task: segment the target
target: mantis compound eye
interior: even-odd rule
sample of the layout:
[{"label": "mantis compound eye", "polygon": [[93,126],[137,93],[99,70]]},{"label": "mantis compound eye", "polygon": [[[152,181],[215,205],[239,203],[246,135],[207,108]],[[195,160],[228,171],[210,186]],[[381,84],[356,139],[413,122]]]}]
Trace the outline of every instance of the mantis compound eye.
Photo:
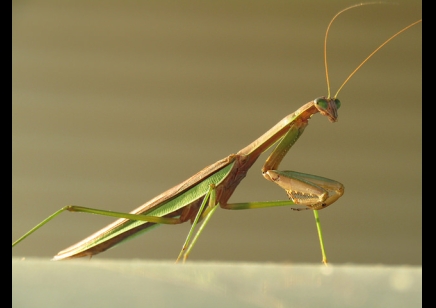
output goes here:
[{"label": "mantis compound eye", "polygon": [[327,109],[328,107],[328,100],[322,97],[323,98],[318,98],[314,100],[314,103],[319,107],[322,109]]}]

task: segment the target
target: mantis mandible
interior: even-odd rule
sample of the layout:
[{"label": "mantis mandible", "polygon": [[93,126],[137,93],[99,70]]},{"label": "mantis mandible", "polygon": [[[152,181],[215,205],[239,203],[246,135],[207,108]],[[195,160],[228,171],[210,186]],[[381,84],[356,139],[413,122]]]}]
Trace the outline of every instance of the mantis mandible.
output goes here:
[{"label": "mantis mandible", "polygon": [[[185,181],[161,194],[129,213],[119,213],[70,205],[59,210],[31,230],[13,244],[14,246],[43,225],[64,211],[85,212],[115,217],[119,219],[91,236],[57,254],[53,259],[58,260],[94,255],[102,252],[127,239],[142,232],[148,231],[158,224],[179,224],[191,220],[192,226],[177,260],[186,260],[199,236],[214,212],[219,206],[225,209],[247,209],[294,205],[306,206],[294,210],[310,209],[314,210],[320,239],[323,263],[327,263],[317,211],[330,205],[342,196],[345,188],[341,183],[322,177],[291,171],[278,171],[279,165],[286,154],[299,138],[308,124],[309,119],[318,112],[332,122],[336,122],[338,115],[337,110],[340,106],[340,102],[337,98],[339,92],[352,75],[378,50],[397,35],[421,21],[417,21],[395,34],[372,53],[351,73],[333,97],[330,96],[330,90],[326,57],[326,46],[327,36],[330,26],[337,16],[348,9],[362,5],[360,4],[341,10],[331,21],[326,32],[324,49],[328,95],[314,100],[304,105],[283,119],[259,138],[241,150],[205,168]],[[290,200],[270,202],[227,203],[233,192],[260,155],[275,144],[278,144],[266,161],[262,169],[262,174],[266,180],[276,183],[285,190]],[[203,221],[196,234],[194,231],[199,221]]]}]

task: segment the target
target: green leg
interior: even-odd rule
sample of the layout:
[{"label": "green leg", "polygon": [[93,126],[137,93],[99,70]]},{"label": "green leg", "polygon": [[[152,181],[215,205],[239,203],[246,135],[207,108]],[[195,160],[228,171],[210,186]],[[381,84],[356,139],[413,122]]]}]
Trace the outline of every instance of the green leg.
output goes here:
[{"label": "green leg", "polygon": [[90,208],[72,205],[70,205],[62,208],[51,215],[33,228],[25,234],[12,244],[12,248],[13,247],[20,242],[30,235],[38,229],[63,212],[67,211],[72,212],[78,212],[95,214],[114,217],[119,218],[123,218],[162,224],[179,224],[181,223],[180,219],[176,218],[171,218],[151,216],[125,213],[109,211]]},{"label": "green leg", "polygon": [[218,206],[219,205],[215,205],[210,211],[207,215],[193,239],[191,243],[187,249],[185,253],[183,258],[183,262],[185,262],[192,249],[204,228],[209,221],[215,211],[217,210]]},{"label": "green leg", "polygon": [[[202,203],[194,220],[192,224],[191,228],[185,241],[181,251],[176,260],[176,264],[183,255],[183,262],[185,262],[189,254],[208,221],[217,208],[216,199],[216,195],[215,186],[211,183],[209,190],[204,197]],[[206,217],[193,239],[191,243],[190,240],[194,232],[194,230],[199,220],[202,216],[206,216]],[[207,202],[209,204],[203,214],[203,210],[205,207]]]},{"label": "green leg", "polygon": [[[290,200],[285,201],[261,202],[240,203],[228,204],[222,207],[226,209],[235,210],[249,209],[264,208],[282,206],[294,205],[295,203]],[[323,238],[318,212],[317,210],[313,210],[315,217],[318,234],[319,239],[321,248],[322,256],[322,262],[327,266],[327,259],[325,251],[324,243]],[[296,211],[307,209],[314,209],[307,206],[307,208],[290,208],[293,210],[298,210]]]},{"label": "green leg", "polygon": [[322,232],[319,217],[318,211],[317,210],[313,210],[314,214],[319,237],[322,254],[322,264],[323,262],[326,266],[327,264],[327,259],[324,246]]},{"label": "green leg", "polygon": [[[289,200],[285,200],[283,201],[277,201],[259,202],[255,202],[237,203],[227,204],[221,207],[225,209],[234,210],[252,209],[263,208],[282,206],[296,205],[293,201]],[[295,208],[291,208],[294,210],[299,210],[301,209]],[[304,209],[306,208],[301,208]]]}]

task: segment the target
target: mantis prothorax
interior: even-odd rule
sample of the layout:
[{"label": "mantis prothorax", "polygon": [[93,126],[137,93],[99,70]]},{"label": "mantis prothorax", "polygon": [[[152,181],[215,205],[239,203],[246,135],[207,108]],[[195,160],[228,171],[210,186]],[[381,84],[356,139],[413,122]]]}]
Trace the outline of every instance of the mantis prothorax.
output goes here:
[{"label": "mantis prothorax", "polygon": [[[310,209],[314,211],[322,252],[322,262],[327,264],[327,260],[317,211],[331,205],[344,194],[344,186],[339,182],[323,177],[291,171],[279,171],[279,165],[286,154],[302,134],[312,116],[318,112],[333,123],[337,121],[340,102],[337,98],[339,92],[352,76],[374,53],[399,34],[421,21],[416,21],[398,32],[373,51],[346,79],[335,95],[331,98],[326,55],[326,45],[328,33],[331,25],[338,15],[347,10],[364,4],[359,4],[347,8],[336,14],[328,25],[325,37],[324,50],[328,95],[311,101],[284,118],[259,138],[235,154],[230,155],[205,168],[185,181],[161,194],[129,213],[121,213],[70,205],[62,208],[50,216],[13,243],[13,247],[63,211],[82,212],[117,217],[116,221],[80,242],[58,253],[53,260],[60,260],[95,255],[108,249],[139,233],[148,231],[158,224],[179,224],[191,220],[192,226],[177,260],[185,261],[202,231],[214,212],[219,207],[236,210],[294,205],[303,206],[293,210]],[[287,193],[289,200],[269,202],[227,203],[233,192],[260,155],[277,143],[277,145],[265,162],[261,172],[264,178],[282,187]],[[199,221],[203,222],[194,236],[194,231]]]}]

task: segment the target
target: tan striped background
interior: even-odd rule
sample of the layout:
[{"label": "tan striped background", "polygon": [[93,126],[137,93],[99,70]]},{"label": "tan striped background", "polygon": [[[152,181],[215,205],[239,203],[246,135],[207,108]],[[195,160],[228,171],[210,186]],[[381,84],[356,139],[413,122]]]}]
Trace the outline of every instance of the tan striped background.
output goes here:
[{"label": "tan striped background", "polygon": [[[13,206],[13,240],[63,205],[73,204],[128,212],[154,196],[182,181],[206,166],[249,144],[283,117],[312,99],[326,94],[323,60],[323,43],[326,27],[333,15],[354,1],[218,1],[206,4],[202,1],[130,1],[124,2],[106,1],[14,1],[13,6]],[[281,168],[316,174],[335,179],[346,185],[345,194],[337,203],[320,213],[329,259],[334,263],[421,264],[421,24],[395,39],[364,66],[339,95],[342,102],[338,122],[333,125],[320,116],[314,117],[305,133],[282,163]],[[312,213],[277,208],[246,211],[217,211],[193,252],[191,260],[220,260],[294,262],[319,262],[321,257]],[[421,1],[405,1],[398,5],[372,5],[349,11],[338,19],[331,29],[328,53],[333,92],[361,60],[392,34],[421,17]],[[64,214],[14,249],[12,255],[49,257],[107,224],[112,219],[82,214]],[[173,227],[165,226],[98,256],[107,258],[175,259],[190,227],[186,225]],[[235,202],[284,199],[286,194],[261,178],[259,160],[231,199]]]}]

